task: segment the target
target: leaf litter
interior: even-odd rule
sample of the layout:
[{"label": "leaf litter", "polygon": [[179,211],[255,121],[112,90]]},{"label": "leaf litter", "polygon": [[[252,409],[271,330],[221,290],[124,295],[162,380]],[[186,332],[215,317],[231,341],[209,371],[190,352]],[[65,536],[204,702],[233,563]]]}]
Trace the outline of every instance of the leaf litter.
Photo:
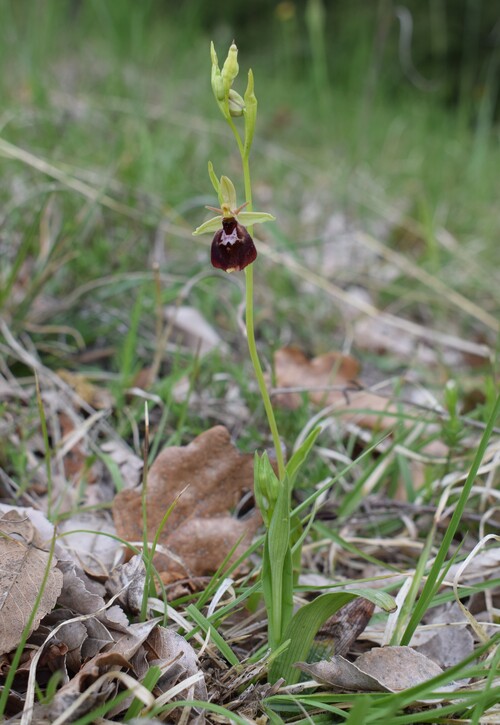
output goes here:
[{"label": "leaf litter", "polygon": [[[231,442],[229,431],[220,425],[206,431],[185,447],[169,447],[158,456],[148,473],[145,501],[148,540],[152,542],[159,529],[165,512],[173,507],[157,539],[163,550],[155,555],[154,563],[165,584],[180,579],[191,579],[208,575],[216,571],[233,550],[232,560],[242,554],[248,547],[261,522],[260,515],[254,507],[240,517],[231,513],[244,499],[253,496],[253,455],[240,453]],[[113,515],[118,535],[127,541],[140,542],[143,535],[142,490],[123,490],[114,498]]]},{"label": "leaf litter", "polygon": [[[54,568],[62,578],[61,591],[35,625],[27,644],[41,654],[35,666],[37,682],[43,686],[55,669],[64,675],[51,705],[34,705],[33,715],[51,722],[71,710],[71,717],[81,716],[126,688],[140,682],[152,666],[159,664],[163,673],[153,691],[155,701],[178,687],[176,698],[217,699],[231,710],[256,718],[261,711],[261,700],[279,691],[279,685],[272,687],[259,684],[267,667],[249,668],[238,676],[210,651],[203,655],[186,640],[177,624],[164,628],[157,618],[143,624],[135,621],[141,608],[146,578],[142,557],[135,555],[123,561],[125,549],[113,535],[140,547],[142,540],[141,490],[139,482],[142,460],[117,438],[109,435],[98,447],[116,463],[124,489],[115,496],[103,495],[113,504],[113,520],[105,512],[81,514],[70,510],[73,493],[60,499],[69,512],[57,528],[61,536],[55,548]],[[253,506],[253,456],[238,452],[227,429],[216,425],[185,446],[171,446],[159,454],[149,470],[145,500],[150,543],[167,509],[174,504],[160,536],[154,563],[167,586],[179,580],[189,583],[189,592],[199,588],[201,580],[213,573],[237,544],[233,559],[251,543],[261,522]],[[318,632],[317,645],[337,652],[334,659],[302,666],[309,676],[336,689],[397,691],[411,685],[425,663],[430,677],[469,655],[475,642],[467,625],[444,613],[442,622],[425,619],[404,655],[385,647],[372,649],[372,661],[362,655],[352,661],[352,652],[378,636],[370,622],[373,608],[361,606],[359,613],[347,606]],[[385,425],[392,431],[394,421],[383,423],[385,414],[402,408],[394,400],[360,389],[358,362],[351,356],[331,352],[310,360],[301,351],[285,349],[276,353],[276,384],[287,406],[301,404],[306,393],[314,404],[339,408],[345,425],[355,424],[359,431]],[[13,714],[29,703],[25,673],[32,670],[34,659],[33,653],[18,666],[9,701]],[[84,440],[96,444],[89,426],[81,439],[78,434],[79,403],[71,404],[71,426],[60,439],[70,452]],[[28,517],[48,542],[54,529],[39,511],[23,507],[19,516]],[[82,448],[77,471],[64,468],[64,478],[79,475],[92,448]],[[356,557],[339,557],[339,570],[348,575]],[[8,663],[19,640],[19,633],[11,639],[2,660]],[[251,640],[247,635],[236,648],[243,660]],[[132,695],[112,712],[118,719],[132,702]],[[46,395],[46,402],[54,411],[61,411],[61,401]],[[402,666],[402,656],[409,679],[403,682],[394,676]],[[355,571],[381,575],[383,568],[369,570],[365,563]],[[494,575],[498,564],[490,553],[488,576]],[[347,519],[340,531],[347,539],[350,523]],[[383,539],[371,553],[383,555]],[[97,469],[97,486],[105,474],[103,466]],[[144,708],[151,702],[144,691],[140,691]],[[474,579],[473,565],[467,571],[468,581]],[[495,453],[491,450],[484,461],[493,461]],[[319,557],[308,562],[323,567]],[[193,721],[203,715],[191,713]],[[478,555],[477,566],[485,558]]]}]

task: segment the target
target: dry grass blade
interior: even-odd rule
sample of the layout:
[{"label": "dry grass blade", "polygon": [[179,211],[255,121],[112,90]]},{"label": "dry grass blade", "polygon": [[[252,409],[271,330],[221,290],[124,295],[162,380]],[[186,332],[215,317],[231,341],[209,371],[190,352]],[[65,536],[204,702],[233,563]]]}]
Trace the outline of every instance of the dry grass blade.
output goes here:
[{"label": "dry grass blade", "polygon": [[382,311],[374,305],[364,301],[313,271],[309,269],[291,255],[274,249],[268,243],[260,242],[259,247],[260,251],[276,263],[287,268],[298,276],[322,290],[335,300],[373,318],[379,318],[396,330],[401,330],[427,342],[477,356],[489,360],[493,354],[489,346],[468,341],[393,315]]}]

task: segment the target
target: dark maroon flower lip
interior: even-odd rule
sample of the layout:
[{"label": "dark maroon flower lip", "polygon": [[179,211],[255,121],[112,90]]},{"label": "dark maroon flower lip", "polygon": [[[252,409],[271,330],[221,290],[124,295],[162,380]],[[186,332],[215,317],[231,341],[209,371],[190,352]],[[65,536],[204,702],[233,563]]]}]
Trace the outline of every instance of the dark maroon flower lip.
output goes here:
[{"label": "dark maroon flower lip", "polygon": [[216,232],[213,238],[211,249],[211,262],[214,267],[229,272],[240,271],[253,262],[254,262],[257,256],[257,251],[251,236],[245,227],[237,222],[234,217],[224,217],[222,220],[222,228]]}]

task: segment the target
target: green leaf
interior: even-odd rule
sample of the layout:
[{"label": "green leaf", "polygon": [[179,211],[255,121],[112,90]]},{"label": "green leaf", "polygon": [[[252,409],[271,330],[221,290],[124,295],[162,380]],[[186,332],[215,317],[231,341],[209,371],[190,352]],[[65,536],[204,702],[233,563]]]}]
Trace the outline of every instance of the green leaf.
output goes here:
[{"label": "green leaf", "polygon": [[237,666],[240,664],[236,655],[211,622],[199,611],[196,608],[192,603],[186,609],[186,611],[194,622],[207,634],[210,633],[211,639],[220,652],[232,666]]},{"label": "green leaf", "polygon": [[263,518],[267,530],[269,527],[274,509],[281,487],[280,482],[273,469],[266,452],[260,456],[256,453],[254,459],[254,493],[258,507]]},{"label": "green leaf", "polygon": [[270,642],[271,649],[275,648],[283,639],[282,634],[291,616],[293,604],[293,573],[290,542],[290,494],[288,480],[285,478],[281,485],[281,489],[277,500],[266,537],[267,555],[268,557],[265,574],[267,581],[263,582],[263,588],[266,599],[266,608],[269,614]]},{"label": "green leaf", "polygon": [[[152,666],[148,670],[142,681],[142,685],[151,692],[162,675],[162,671],[160,667],[156,666]],[[133,718],[138,717],[145,706],[144,702],[138,698],[134,698],[123,718],[125,722]]]},{"label": "green leaf", "polygon": [[249,226],[254,224],[263,223],[270,221],[275,221],[276,219],[272,214],[261,212],[240,212],[237,217],[238,221],[245,226]]},{"label": "green leaf", "polygon": [[291,457],[286,466],[286,471],[291,483],[292,491],[295,482],[295,478],[301,466],[305,463],[318,436],[322,429],[321,426],[317,426],[307,437]]},{"label": "green leaf", "polygon": [[222,220],[221,216],[217,216],[212,218],[201,225],[194,230],[193,236],[199,235],[210,232],[214,232],[221,228],[222,224]]},{"label": "green leaf", "polygon": [[392,597],[384,592],[370,589],[357,589],[347,591],[323,594],[297,611],[284,632],[283,639],[290,639],[290,644],[286,651],[275,661],[270,670],[270,681],[274,682],[282,676],[288,685],[297,683],[301,673],[293,666],[296,662],[306,660],[316,634],[323,623],[336,612],[352,600],[361,596],[387,611],[393,611],[396,605]]}]

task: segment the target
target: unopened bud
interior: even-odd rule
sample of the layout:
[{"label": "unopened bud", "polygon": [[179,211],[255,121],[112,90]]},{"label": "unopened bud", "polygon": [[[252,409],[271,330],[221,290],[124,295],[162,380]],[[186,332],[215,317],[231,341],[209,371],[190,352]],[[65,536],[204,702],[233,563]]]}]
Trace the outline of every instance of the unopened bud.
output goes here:
[{"label": "unopened bud", "polygon": [[222,102],[225,97],[225,89],[220,69],[219,69],[217,56],[213,42],[211,44],[211,59],[212,63],[211,72],[211,83],[213,92],[217,101]]},{"label": "unopened bud", "polygon": [[222,69],[222,78],[224,83],[224,87],[227,93],[232,85],[234,80],[237,76],[239,71],[239,66],[237,60],[238,49],[234,42],[233,42],[230,47]]},{"label": "unopened bud", "polygon": [[229,92],[228,100],[229,112],[232,117],[238,117],[242,116],[245,109],[245,102],[241,95],[231,88]]}]

